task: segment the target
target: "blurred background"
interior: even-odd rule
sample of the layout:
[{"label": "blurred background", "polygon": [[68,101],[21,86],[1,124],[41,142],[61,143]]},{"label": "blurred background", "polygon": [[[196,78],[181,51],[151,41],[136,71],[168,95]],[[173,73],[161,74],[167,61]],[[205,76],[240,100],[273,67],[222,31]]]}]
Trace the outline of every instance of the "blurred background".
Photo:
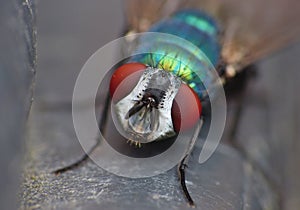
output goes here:
[{"label": "blurred background", "polygon": [[[0,15],[1,28],[0,87],[1,108],[0,113],[1,159],[1,195],[0,199],[1,209],[151,209],[183,209],[187,208],[176,177],[176,169],[152,178],[135,180],[126,179],[109,174],[90,162],[83,166],[60,176],[55,176],[50,172],[77,159],[84,153],[76,137],[72,123],[71,102],[74,85],[78,74],[87,59],[102,46],[120,36],[125,28],[125,18],[123,0],[104,1],[54,0],[52,1],[13,1],[1,2]],[[194,184],[188,186],[201,209],[278,209],[291,210],[300,208],[300,183],[298,179],[300,175],[300,142],[299,82],[300,76],[300,44],[293,44],[257,63],[255,76],[250,77],[244,91],[228,100],[228,122],[221,144],[216,153],[208,162],[201,166],[192,159],[187,174],[188,180]],[[235,122],[234,116],[238,111],[240,116],[233,136],[232,129]]]}]

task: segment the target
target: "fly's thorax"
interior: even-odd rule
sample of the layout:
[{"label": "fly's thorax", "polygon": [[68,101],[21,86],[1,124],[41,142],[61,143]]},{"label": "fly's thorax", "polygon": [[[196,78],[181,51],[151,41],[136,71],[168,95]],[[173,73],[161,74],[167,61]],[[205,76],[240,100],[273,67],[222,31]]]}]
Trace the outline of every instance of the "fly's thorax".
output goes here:
[{"label": "fly's thorax", "polygon": [[161,69],[148,67],[144,72],[134,89],[124,98],[119,101],[115,106],[115,113],[119,123],[122,132],[125,137],[131,140],[137,141],[141,143],[148,143],[157,140],[170,137],[176,135],[175,133],[171,116],[171,108],[175,97],[181,84],[181,79],[173,74]]}]

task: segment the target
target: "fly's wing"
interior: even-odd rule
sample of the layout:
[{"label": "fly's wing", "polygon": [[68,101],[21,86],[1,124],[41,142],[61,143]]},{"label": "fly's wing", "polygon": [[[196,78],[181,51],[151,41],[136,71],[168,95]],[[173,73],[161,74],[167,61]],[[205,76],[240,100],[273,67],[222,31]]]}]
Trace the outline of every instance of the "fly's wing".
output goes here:
[{"label": "fly's wing", "polygon": [[300,38],[300,29],[299,25],[300,11],[300,0],[257,0],[246,1],[236,0],[152,0],[127,0],[127,15],[130,28],[136,32],[142,32],[147,30],[153,23],[179,9],[184,8],[197,8],[207,12],[217,19],[222,30],[222,34],[221,39],[223,48],[222,53],[222,57],[225,62],[235,68],[235,70],[239,70],[251,63],[256,61],[273,52]]},{"label": "fly's wing", "polygon": [[130,29],[135,32],[143,32],[147,31],[150,26],[162,18],[167,16],[176,11],[182,3],[182,0],[126,0],[125,5],[126,3],[126,10],[129,26]]},{"label": "fly's wing", "polygon": [[199,3],[199,6],[210,13],[218,20],[223,30],[223,38],[222,36],[223,45],[222,56],[225,62],[234,66],[238,70],[291,43],[294,41],[299,40],[300,36],[299,17],[300,19],[300,1],[296,0],[266,0],[262,1],[258,0],[245,1],[237,0],[210,0],[206,1],[194,1],[194,5]]}]

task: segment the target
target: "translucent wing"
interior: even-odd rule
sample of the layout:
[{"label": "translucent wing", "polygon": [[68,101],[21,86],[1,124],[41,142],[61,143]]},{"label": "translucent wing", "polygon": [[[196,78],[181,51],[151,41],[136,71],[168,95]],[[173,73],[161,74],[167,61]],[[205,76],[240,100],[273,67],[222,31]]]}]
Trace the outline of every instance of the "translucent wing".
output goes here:
[{"label": "translucent wing", "polygon": [[154,23],[162,18],[167,16],[178,9],[181,1],[179,0],[126,0],[126,8],[129,26],[130,29],[135,31],[136,32],[142,32],[147,31],[150,26]]},{"label": "translucent wing", "polygon": [[155,22],[160,19],[169,15],[176,10],[183,8],[198,8],[207,12],[217,19],[223,32],[221,39],[223,43],[222,57],[225,62],[238,70],[253,62],[254,62],[300,38],[300,29],[299,25],[300,11],[300,0],[253,0],[249,1],[237,0],[188,0],[184,1],[176,0],[127,0],[127,14],[129,26],[133,31],[138,32],[145,31]]}]

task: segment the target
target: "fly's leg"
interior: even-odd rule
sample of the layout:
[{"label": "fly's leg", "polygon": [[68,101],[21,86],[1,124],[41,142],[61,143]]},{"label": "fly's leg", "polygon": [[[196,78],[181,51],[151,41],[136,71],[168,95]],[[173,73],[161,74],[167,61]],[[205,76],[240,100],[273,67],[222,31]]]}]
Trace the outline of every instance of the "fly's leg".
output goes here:
[{"label": "fly's leg", "polygon": [[185,169],[187,166],[187,162],[186,164],[187,160],[186,162],[188,156],[185,156],[181,161],[178,167],[178,170],[180,182],[183,192],[190,206],[195,207],[195,205],[193,199],[192,199],[188,190],[186,186],[185,177]]},{"label": "fly's leg", "polygon": [[88,160],[89,160],[89,156],[99,145],[100,141],[96,141],[98,142],[93,146],[89,152],[88,152],[82,157],[77,161],[69,165],[62,168],[58,169],[52,172],[56,175],[58,175],[67,171],[72,170],[78,167]]},{"label": "fly's leg", "polygon": [[192,151],[194,147],[197,140],[198,136],[203,124],[203,120],[202,117],[196,126],[194,133],[191,139],[190,140],[189,146],[186,151],[184,156],[180,162],[178,166],[178,174],[181,186],[184,194],[188,202],[188,203],[191,207],[195,207],[195,204],[188,190],[186,185],[185,174],[185,169],[187,166],[188,161]]},{"label": "fly's leg", "polygon": [[[90,155],[100,144],[100,139],[97,139],[96,144],[92,146],[92,148],[77,161],[69,165],[56,170],[51,173],[53,173],[57,175],[74,169],[80,166],[88,160],[90,159]],[[101,117],[99,120],[99,128],[101,132],[104,132],[104,130],[107,120],[108,109],[110,104],[110,100],[109,95],[108,93],[107,95]]]}]

